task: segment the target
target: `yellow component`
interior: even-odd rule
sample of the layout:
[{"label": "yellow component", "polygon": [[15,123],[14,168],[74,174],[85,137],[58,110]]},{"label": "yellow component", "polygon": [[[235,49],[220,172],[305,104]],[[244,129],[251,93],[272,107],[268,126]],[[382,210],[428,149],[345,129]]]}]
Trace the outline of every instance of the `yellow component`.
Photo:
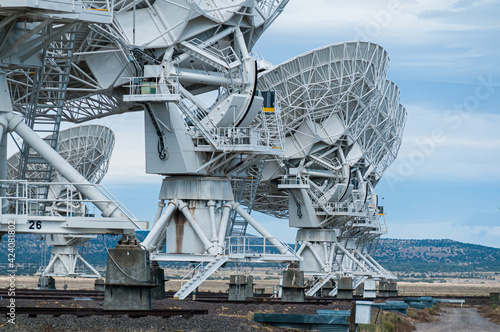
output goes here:
[{"label": "yellow component", "polygon": [[275,112],[275,109],[273,108],[264,107],[263,110],[265,112]]},{"label": "yellow component", "polygon": [[383,213],[379,213],[379,216],[383,216],[384,214]]},{"label": "yellow component", "polygon": [[88,10],[103,11],[108,12],[108,9],[102,8],[84,8]]},{"label": "yellow component", "polygon": [[271,147],[274,149],[283,149],[280,147]]},{"label": "yellow component", "polygon": [[150,83],[148,82],[144,82],[141,86],[141,94],[151,94],[151,90]]}]

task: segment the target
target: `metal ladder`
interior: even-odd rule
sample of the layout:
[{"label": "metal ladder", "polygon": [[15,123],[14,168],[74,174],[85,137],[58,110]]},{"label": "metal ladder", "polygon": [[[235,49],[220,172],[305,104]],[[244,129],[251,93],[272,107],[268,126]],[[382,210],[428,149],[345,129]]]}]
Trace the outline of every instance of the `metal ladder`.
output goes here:
[{"label": "metal ladder", "polygon": [[[57,150],[57,145],[61,119],[70,77],[71,66],[75,42],[75,36],[79,26],[77,26],[61,37],[61,39],[50,44],[44,49],[43,60],[43,64],[36,74],[34,85],[36,90],[33,93],[31,102],[26,114],[26,123],[31,128],[45,140],[53,149]],[[19,179],[27,179],[37,182],[50,182],[52,174],[52,166],[28,145],[24,142],[19,163]],[[48,194],[49,184],[38,187],[38,194],[40,198],[46,199]]]},{"label": "metal ladder", "polygon": [[186,298],[190,294],[204,281],[229,259],[229,256],[218,255],[213,258],[207,265],[203,267],[202,262],[199,266],[201,270],[193,276],[187,283],[183,284],[181,288],[178,292],[174,294],[174,299],[178,299],[182,300]]},{"label": "metal ladder", "polygon": [[[255,198],[260,182],[263,168],[265,160],[262,160],[259,164],[256,172],[252,172],[252,168],[249,169],[247,173],[247,177],[241,185],[241,189],[238,193],[238,202],[241,201],[244,192],[247,184],[249,183],[250,189],[250,200],[246,211],[250,214],[252,211]],[[248,224],[248,222],[240,216],[234,211],[231,219],[229,235],[232,236],[245,236]],[[250,179],[252,181],[246,181]]]},{"label": "metal ladder", "polygon": [[342,166],[336,157],[330,160],[326,160],[326,158],[322,158],[321,155],[315,154],[317,155],[310,155],[309,157],[314,160],[315,163],[324,167],[329,170],[336,171],[341,170]]},{"label": "metal ladder", "polygon": [[189,42],[180,42],[180,48],[185,52],[191,56],[205,63],[206,63],[222,72],[225,72],[237,67],[241,64],[239,60],[230,63],[226,57],[222,53],[222,52],[216,49],[220,53],[210,52],[209,49],[210,47],[201,48],[194,44],[192,40]]}]

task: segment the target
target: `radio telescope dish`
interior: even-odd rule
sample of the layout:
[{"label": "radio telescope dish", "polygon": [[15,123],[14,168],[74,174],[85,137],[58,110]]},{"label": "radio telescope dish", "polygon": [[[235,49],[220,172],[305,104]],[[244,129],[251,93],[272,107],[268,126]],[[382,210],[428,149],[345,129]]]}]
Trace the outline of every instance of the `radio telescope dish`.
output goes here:
[{"label": "radio telescope dish", "polygon": [[[88,180],[93,183],[99,183],[107,172],[111,155],[115,144],[115,137],[113,132],[109,128],[99,125],[87,125],[83,126],[73,127],[59,133],[58,144],[58,153],[65,159]],[[19,152],[8,158],[8,164],[7,179],[12,180],[18,178],[18,167],[20,156]],[[54,170],[52,178],[59,176],[56,170]],[[45,138],[47,140],[50,136]]]},{"label": "radio telescope dish", "polygon": [[[374,187],[387,168],[394,160],[400,147],[402,134],[406,118],[406,110],[399,102],[399,89],[395,84],[385,79],[389,60],[387,52],[381,46],[368,42],[352,42],[325,46],[296,57],[260,75],[258,89],[276,91],[281,95],[280,104],[285,140],[283,159],[290,163],[290,167],[299,166],[303,160],[307,168],[316,172],[311,178],[321,179],[336,178],[338,174],[348,182],[351,169],[358,169],[362,174],[363,182],[369,181]],[[266,163],[263,173],[264,181],[277,180],[287,172],[277,160]],[[256,200],[263,210],[273,213],[277,210],[282,217],[282,208],[272,207],[276,201],[275,197],[269,201],[269,209],[265,208],[265,197]]]},{"label": "radio telescope dish", "polygon": [[371,262],[368,269],[365,265],[371,258],[370,244],[386,231],[382,210],[378,205],[378,199],[373,189],[397,155],[406,118],[406,110],[399,102],[399,89],[395,84],[385,79],[389,62],[388,54],[381,46],[368,42],[348,42],[319,48],[296,57],[266,71],[259,76],[258,91],[274,91],[279,95],[284,141],[284,155],[266,161],[262,174],[262,182],[255,198],[247,196],[242,199],[247,202],[253,199],[255,210],[279,217],[288,217],[290,226],[298,228],[296,241],[304,260],[300,262],[301,270],[312,275],[322,276],[310,290],[310,294],[325,281],[324,275],[363,273],[370,277],[391,279],[395,278],[390,272]]},{"label": "radio telescope dish", "polygon": [[[60,132],[58,139],[59,153],[88,180],[93,183],[99,183],[107,172],[115,141],[115,136],[111,129],[100,125],[87,125],[70,128]],[[78,236],[55,234],[46,234],[47,245],[53,246],[50,260],[43,273],[45,276],[100,277],[99,273],[80,255],[78,247],[84,246],[92,235]],[[83,202],[83,198],[76,189],[71,193],[67,193],[64,187],[56,183],[66,181],[55,169],[52,174],[52,182],[49,186],[49,193],[48,198],[51,204],[46,207],[46,211],[52,215],[66,215],[69,208],[72,213],[78,213],[82,216],[86,214],[85,204],[73,205],[69,207],[64,204],[66,195],[80,196],[76,201]],[[19,151],[8,159],[7,180],[13,180],[18,178],[18,168],[20,156]],[[37,177],[37,172],[29,172],[30,176]],[[31,167],[37,167],[36,163]]]}]

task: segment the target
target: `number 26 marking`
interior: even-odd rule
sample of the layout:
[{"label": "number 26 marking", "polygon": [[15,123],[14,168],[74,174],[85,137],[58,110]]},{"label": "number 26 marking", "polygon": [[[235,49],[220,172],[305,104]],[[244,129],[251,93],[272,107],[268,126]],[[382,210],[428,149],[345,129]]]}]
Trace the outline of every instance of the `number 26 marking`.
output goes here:
[{"label": "number 26 marking", "polygon": [[29,229],[35,229],[36,226],[36,229],[41,229],[42,227],[42,222],[40,221],[29,221],[30,224]]}]

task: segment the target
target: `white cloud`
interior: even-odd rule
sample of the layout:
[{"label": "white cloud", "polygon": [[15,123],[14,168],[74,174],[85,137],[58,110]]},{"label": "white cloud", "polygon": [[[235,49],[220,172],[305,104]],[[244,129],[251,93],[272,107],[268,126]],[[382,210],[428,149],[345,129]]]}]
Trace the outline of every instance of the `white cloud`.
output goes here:
[{"label": "white cloud", "polygon": [[454,111],[438,111],[427,109],[412,105],[407,105],[408,119],[402,145],[397,159],[384,176],[387,181],[395,183],[410,179],[453,181],[500,181],[500,131],[498,127],[500,120],[500,114],[492,114],[475,112],[467,113],[458,113]]},{"label": "white cloud", "polygon": [[[444,18],[452,12],[458,12],[465,9],[457,7],[458,1],[444,1],[420,0],[411,2],[397,1],[379,2],[363,0],[349,2],[334,0],[313,0],[311,1],[293,1],[289,3],[281,16],[270,30],[281,33],[307,35],[313,38],[319,34],[331,34],[339,30],[345,33],[350,30],[351,34],[345,36],[345,39],[357,39],[366,36],[371,40],[383,40],[389,36],[394,43],[396,37],[398,43],[411,44],[426,43],[437,38],[433,33],[446,31],[457,32],[474,30],[483,28],[482,26],[469,24],[468,21],[458,22],[447,22]],[[445,16],[441,18],[425,16],[430,13],[440,13]]]},{"label": "white cloud", "polygon": [[313,0],[309,1],[291,1],[280,16],[261,39],[257,51],[273,62],[279,63],[310,49],[338,42],[356,40],[367,40],[380,44],[388,51],[393,61],[393,68],[406,73],[406,77],[424,80],[442,80],[449,76],[455,79],[471,79],[479,72],[489,72],[494,67],[498,68],[499,46],[494,43],[500,30],[500,24],[495,14],[499,9],[499,1],[484,1],[480,3],[469,1],[404,1],[400,0],[380,1],[357,0],[348,2],[336,0]]},{"label": "white cloud", "polygon": [[110,166],[107,174],[105,178],[106,183],[122,183],[126,182],[131,183],[157,183],[161,182],[161,177],[157,175],[148,175],[145,171],[145,158],[144,115],[141,111],[134,113],[128,113],[107,117],[100,119],[91,121],[87,124],[99,124],[109,127],[115,134],[116,142],[110,162]]}]

